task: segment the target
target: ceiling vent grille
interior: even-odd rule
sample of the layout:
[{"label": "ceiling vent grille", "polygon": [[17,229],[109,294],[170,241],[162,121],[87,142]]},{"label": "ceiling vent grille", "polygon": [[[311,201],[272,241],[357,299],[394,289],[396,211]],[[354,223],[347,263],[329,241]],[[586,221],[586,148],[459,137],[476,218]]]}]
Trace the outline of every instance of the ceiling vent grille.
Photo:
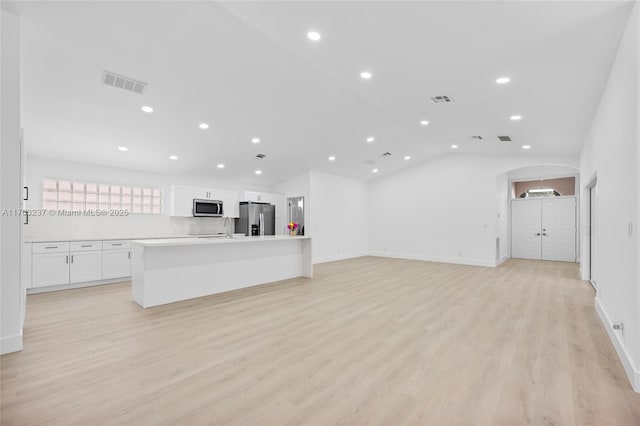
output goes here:
[{"label": "ceiling vent grille", "polygon": [[431,97],[432,102],[435,103],[449,103],[453,102],[452,98],[448,96],[444,95],[439,96]]},{"label": "ceiling vent grille", "polygon": [[102,80],[104,84],[139,94],[143,94],[147,86],[147,83],[141,82],[134,79],[122,76],[108,71],[104,71]]},{"label": "ceiling vent grille", "polygon": [[255,157],[258,159],[264,159],[266,156],[266,154],[260,154],[262,153],[258,154]]},{"label": "ceiling vent grille", "polygon": [[503,142],[511,142],[512,140],[513,139],[509,136],[498,136],[498,139]]},{"label": "ceiling vent grille", "polygon": [[478,142],[483,140],[483,137],[478,135],[472,135],[474,136],[470,136],[470,138],[473,142],[474,141]]},{"label": "ceiling vent grille", "polygon": [[387,157],[393,155],[389,152],[386,152],[382,154],[382,157]]}]

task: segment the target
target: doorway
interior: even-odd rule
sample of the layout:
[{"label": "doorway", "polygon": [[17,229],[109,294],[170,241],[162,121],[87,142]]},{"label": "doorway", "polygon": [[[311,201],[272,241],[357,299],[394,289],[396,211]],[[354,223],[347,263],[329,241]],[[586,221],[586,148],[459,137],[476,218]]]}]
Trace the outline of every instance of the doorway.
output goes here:
[{"label": "doorway", "polygon": [[597,252],[597,220],[598,216],[597,209],[597,182],[593,180],[593,184],[587,188],[589,196],[589,206],[588,240],[589,254],[588,258],[589,262],[589,279],[593,287],[597,290],[597,264],[596,260]]},{"label": "doorway", "polygon": [[303,196],[299,196],[297,197],[291,197],[287,199],[288,205],[288,223],[293,222],[298,223],[298,235],[305,235],[305,226],[304,209],[305,205]]},{"label": "doorway", "polygon": [[572,196],[557,196],[545,198],[531,199],[525,198],[512,200],[511,209],[512,235],[512,258],[576,262],[576,198]]}]

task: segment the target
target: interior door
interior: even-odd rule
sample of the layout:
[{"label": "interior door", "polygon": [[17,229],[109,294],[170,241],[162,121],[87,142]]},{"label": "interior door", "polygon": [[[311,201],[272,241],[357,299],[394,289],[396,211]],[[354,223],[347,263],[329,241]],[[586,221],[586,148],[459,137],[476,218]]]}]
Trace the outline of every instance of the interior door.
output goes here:
[{"label": "interior door", "polygon": [[596,225],[597,221],[597,194],[596,185],[590,188],[590,222],[589,233],[590,255],[590,280],[593,286],[597,287],[596,281],[597,279],[596,263],[597,249],[597,237],[596,233],[597,229]]},{"label": "interior door", "polygon": [[547,260],[576,262],[576,201],[574,197],[561,198],[557,197],[555,198],[546,198],[542,200],[542,259]]},{"label": "interior door", "polygon": [[541,230],[542,216],[541,200],[537,199],[517,199],[512,201],[512,212],[511,216],[512,226],[512,257],[516,258],[531,259],[542,259]]}]

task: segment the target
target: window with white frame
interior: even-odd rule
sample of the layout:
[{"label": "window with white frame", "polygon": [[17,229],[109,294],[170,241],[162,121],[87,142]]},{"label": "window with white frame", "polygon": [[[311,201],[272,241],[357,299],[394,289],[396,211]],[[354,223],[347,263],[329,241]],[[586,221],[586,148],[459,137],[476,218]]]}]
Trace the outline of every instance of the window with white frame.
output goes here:
[{"label": "window with white frame", "polygon": [[163,189],[136,186],[101,184],[49,179],[43,179],[42,205],[43,209],[80,211],[101,209],[106,210],[127,210],[132,213],[147,214],[163,214]]}]

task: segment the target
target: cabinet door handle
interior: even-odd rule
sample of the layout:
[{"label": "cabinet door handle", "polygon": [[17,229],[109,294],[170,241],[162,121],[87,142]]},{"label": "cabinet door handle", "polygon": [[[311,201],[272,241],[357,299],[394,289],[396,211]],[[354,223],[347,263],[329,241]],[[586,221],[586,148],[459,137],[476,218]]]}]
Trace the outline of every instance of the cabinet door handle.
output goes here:
[{"label": "cabinet door handle", "polygon": [[112,246],[122,246],[122,243],[112,243]]},{"label": "cabinet door handle", "polygon": [[132,253],[128,252],[128,259],[131,259],[131,254]]},{"label": "cabinet door handle", "polygon": [[25,215],[25,222],[24,220],[23,225],[28,225],[29,223],[29,216],[28,211]]},{"label": "cabinet door handle", "polygon": [[45,249],[55,249],[59,247],[56,246],[49,246],[45,247]]},{"label": "cabinet door handle", "polygon": [[25,189],[25,198],[24,196],[23,200],[26,201],[29,199],[29,190],[28,186],[24,186],[23,188]]},{"label": "cabinet door handle", "polygon": [[74,263],[74,257],[75,256],[71,255],[71,263]]},{"label": "cabinet door handle", "polygon": [[81,245],[81,247],[92,247],[92,245]]},{"label": "cabinet door handle", "polygon": [[66,259],[66,264],[70,263],[69,262],[69,257],[67,254]]}]

